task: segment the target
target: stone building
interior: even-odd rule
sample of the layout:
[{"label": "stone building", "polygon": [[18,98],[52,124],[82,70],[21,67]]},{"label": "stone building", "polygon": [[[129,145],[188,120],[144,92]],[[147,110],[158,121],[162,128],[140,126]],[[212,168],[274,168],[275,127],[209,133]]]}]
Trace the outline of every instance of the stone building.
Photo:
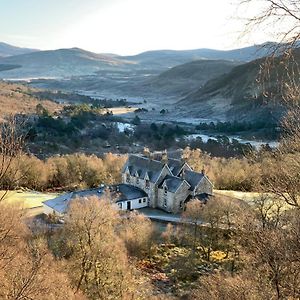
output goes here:
[{"label": "stone building", "polygon": [[122,171],[122,183],[128,185],[142,189],[147,195],[147,203],[149,207],[162,209],[165,211],[173,213],[177,213],[183,210],[185,203],[189,200],[195,198],[202,198],[207,195],[212,195],[213,189],[213,185],[204,172],[196,172],[185,162],[180,160],[165,158],[159,161],[142,156],[134,155],[130,155]]}]

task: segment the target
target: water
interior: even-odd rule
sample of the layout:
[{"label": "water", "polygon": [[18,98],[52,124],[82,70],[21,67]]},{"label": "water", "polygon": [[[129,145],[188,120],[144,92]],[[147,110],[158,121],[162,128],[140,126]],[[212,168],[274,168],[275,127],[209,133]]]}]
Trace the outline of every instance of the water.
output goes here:
[{"label": "water", "polygon": [[[262,146],[268,144],[271,148],[275,148],[278,147],[279,143],[276,141],[259,141],[244,139],[238,136],[227,136],[230,142],[234,141],[232,140],[237,140],[239,143],[244,144],[250,144],[257,149],[258,149]],[[204,134],[191,134],[184,137],[188,140],[196,139],[197,138],[201,138],[204,143],[208,143],[206,142],[210,139],[214,140],[218,140],[217,136],[210,135]]]},{"label": "water", "polygon": [[124,132],[125,130],[129,130],[133,131],[135,127],[133,124],[127,123],[116,122],[117,127],[119,131],[120,132]]}]

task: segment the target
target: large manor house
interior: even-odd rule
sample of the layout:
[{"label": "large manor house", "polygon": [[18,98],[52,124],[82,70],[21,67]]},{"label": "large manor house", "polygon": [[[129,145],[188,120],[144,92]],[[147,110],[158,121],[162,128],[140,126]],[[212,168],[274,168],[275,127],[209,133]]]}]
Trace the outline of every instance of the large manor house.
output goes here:
[{"label": "large manor house", "polygon": [[209,179],[203,172],[199,173],[192,170],[190,166],[184,161],[173,159],[154,160],[147,157],[142,156],[130,155],[122,171],[122,182],[125,184],[136,187],[144,191],[147,195],[147,206],[154,208],[158,208],[168,212],[177,213],[183,209],[186,202],[193,198],[197,198],[201,199],[212,194],[213,186]]},{"label": "large manor house", "polygon": [[54,213],[62,216],[66,213],[72,200],[79,198],[87,198],[94,195],[100,199],[108,199],[121,210],[128,210],[139,209],[147,207],[163,210],[170,213],[179,213],[184,210],[185,204],[192,199],[197,199],[201,201],[206,201],[212,195],[213,189],[213,185],[204,172],[195,172],[184,160],[173,159],[166,156],[159,159],[154,159],[150,157],[139,155],[130,155],[122,170],[122,183],[116,185],[106,186],[102,185],[101,187],[93,189],[72,192],[64,194],[54,199],[43,202],[45,215]]}]

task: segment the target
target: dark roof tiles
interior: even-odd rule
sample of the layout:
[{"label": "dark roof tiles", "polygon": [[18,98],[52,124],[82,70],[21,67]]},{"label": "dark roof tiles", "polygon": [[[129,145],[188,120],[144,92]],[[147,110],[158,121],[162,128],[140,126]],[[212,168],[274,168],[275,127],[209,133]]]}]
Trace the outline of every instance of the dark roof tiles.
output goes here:
[{"label": "dark roof tiles", "polygon": [[189,189],[194,190],[197,185],[198,185],[205,175],[202,173],[195,172],[193,171],[185,170],[183,174],[183,178],[189,183],[191,187],[191,188]]},{"label": "dark roof tiles", "polygon": [[179,177],[171,176],[167,175],[163,181],[159,186],[159,188],[162,188],[164,184],[167,186],[167,190],[173,193],[175,193],[183,182],[185,181]]},{"label": "dark roof tiles", "polygon": [[149,159],[144,157],[135,155],[130,155],[127,161],[127,162],[124,167],[123,172],[128,168],[129,172],[133,176],[138,172],[140,178],[144,180],[146,173],[147,173],[151,182],[156,182],[164,166],[164,164],[158,161]]}]

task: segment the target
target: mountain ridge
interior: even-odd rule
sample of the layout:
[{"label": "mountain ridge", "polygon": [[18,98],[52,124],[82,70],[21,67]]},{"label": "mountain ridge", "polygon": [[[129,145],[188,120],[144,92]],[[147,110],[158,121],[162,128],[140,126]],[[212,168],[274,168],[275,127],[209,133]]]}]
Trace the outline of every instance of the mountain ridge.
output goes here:
[{"label": "mountain ridge", "polygon": [[22,54],[30,53],[40,51],[37,49],[25,48],[11,45],[7,43],[3,42],[0,42],[0,57],[7,57]]}]

